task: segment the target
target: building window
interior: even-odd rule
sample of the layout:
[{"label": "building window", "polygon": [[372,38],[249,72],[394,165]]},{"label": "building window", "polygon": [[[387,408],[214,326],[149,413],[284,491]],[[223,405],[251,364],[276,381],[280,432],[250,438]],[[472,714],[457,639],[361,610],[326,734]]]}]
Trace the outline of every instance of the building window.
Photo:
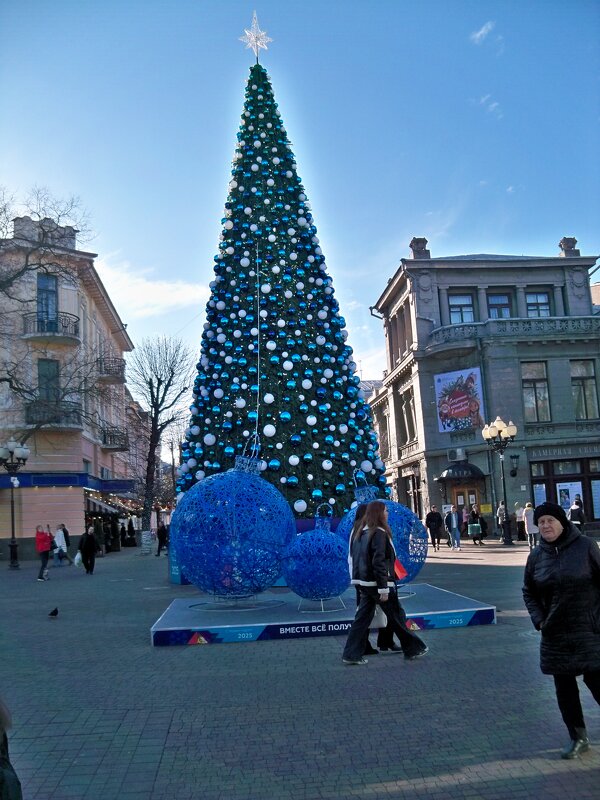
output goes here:
[{"label": "building window", "polygon": [[100,466],[100,478],[103,480],[107,480],[111,478],[111,471],[107,468],[102,466],[101,468]]},{"label": "building window", "polygon": [[450,320],[451,324],[469,323],[474,321],[474,311],[473,296],[469,294],[463,295],[449,295],[449,302]]},{"label": "building window", "polygon": [[594,362],[591,360],[571,360],[570,364],[571,382],[572,392],[575,410],[575,418],[578,420],[595,419],[599,417],[598,408],[598,403],[595,372]]},{"label": "building window", "polygon": [[37,273],[37,310],[38,324],[41,330],[52,332],[56,332],[57,328],[58,310],[58,299],[57,280],[56,276],[44,273]]},{"label": "building window", "polygon": [[549,295],[548,292],[526,292],[527,316],[529,318],[547,317],[551,316]]},{"label": "building window", "polygon": [[524,417],[526,422],[546,422],[551,420],[546,366],[546,362],[523,362],[521,366],[522,378],[522,387],[524,407]]},{"label": "building window", "polygon": [[38,371],[38,387],[39,399],[46,402],[57,402],[60,398],[60,365],[58,360],[46,359],[38,359],[37,365]]},{"label": "building window", "polygon": [[511,305],[509,296],[505,294],[488,294],[487,300],[488,306],[488,313],[489,319],[505,319],[511,317]]},{"label": "building window", "polygon": [[535,462],[531,464],[531,473],[532,477],[541,477],[545,476],[546,472],[546,466],[545,462]]},{"label": "building window", "polygon": [[83,459],[83,470],[87,475],[91,474],[91,461],[87,460],[88,459]]},{"label": "building window", "polygon": [[552,468],[555,475],[581,475],[581,461],[570,460],[572,461],[558,461],[554,462]]}]

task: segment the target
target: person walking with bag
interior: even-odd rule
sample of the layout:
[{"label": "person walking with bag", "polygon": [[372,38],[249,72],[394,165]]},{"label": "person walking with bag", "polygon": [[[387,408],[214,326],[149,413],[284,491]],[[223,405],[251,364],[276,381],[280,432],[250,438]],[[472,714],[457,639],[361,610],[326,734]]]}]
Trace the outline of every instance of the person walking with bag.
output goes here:
[{"label": "person walking with bag", "polygon": [[94,527],[90,525],[85,533],[80,538],[78,549],[81,554],[82,561],[86,571],[86,574],[92,575],[94,571],[96,555],[99,547],[94,531]]},{"label": "person walking with bag", "polygon": [[394,571],[396,555],[392,539],[392,533],[387,522],[387,509],[383,501],[371,501],[367,507],[364,527],[356,533],[351,542],[352,584],[359,587],[360,603],[348,635],[342,658],[344,664],[351,665],[367,664],[367,660],[363,656],[366,636],[377,606],[381,606],[392,630],[399,640],[406,659],[412,660],[426,654],[428,648],[420,638],[406,627],[406,615],[398,600]]},{"label": "person walking with bag", "polygon": [[40,558],[40,569],[38,575],[37,580],[41,582],[48,580],[48,563],[50,554],[53,548],[53,538],[49,528],[45,531],[42,525],[36,525],[35,546]]},{"label": "person walking with bag", "polygon": [[560,756],[564,759],[574,759],[590,748],[580,700],[577,676],[581,675],[595,700],[600,706],[600,549],[595,541],[581,534],[579,530],[569,522],[562,506],[547,502],[535,507],[534,520],[540,531],[540,543],[528,556],[524,574],[523,597],[534,627],[541,632],[540,665],[542,673],[553,676],[559,709],[570,736],[570,743]]},{"label": "person walking with bag", "polygon": [[474,545],[478,545],[480,546],[484,545],[483,538],[485,534],[485,530],[484,529],[485,523],[479,512],[478,504],[473,504],[469,513],[467,533],[472,540]]}]

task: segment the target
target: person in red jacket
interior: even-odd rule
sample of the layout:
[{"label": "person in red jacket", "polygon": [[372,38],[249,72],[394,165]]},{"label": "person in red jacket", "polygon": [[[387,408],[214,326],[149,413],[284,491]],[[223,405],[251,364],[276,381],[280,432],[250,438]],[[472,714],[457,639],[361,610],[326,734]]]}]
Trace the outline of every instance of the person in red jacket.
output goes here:
[{"label": "person in red jacket", "polygon": [[37,580],[42,582],[48,579],[48,571],[47,567],[50,553],[52,548],[53,537],[49,530],[45,530],[41,524],[36,527],[35,542],[36,549],[40,556],[41,564]]}]

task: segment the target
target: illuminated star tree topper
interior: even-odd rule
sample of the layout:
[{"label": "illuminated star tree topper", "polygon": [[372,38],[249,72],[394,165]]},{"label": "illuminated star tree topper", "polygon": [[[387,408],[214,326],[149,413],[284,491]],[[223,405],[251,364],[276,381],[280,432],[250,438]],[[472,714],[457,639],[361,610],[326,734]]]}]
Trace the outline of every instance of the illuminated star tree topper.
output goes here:
[{"label": "illuminated star tree topper", "polygon": [[245,29],[245,35],[239,39],[246,44],[246,49],[250,48],[254,51],[258,64],[258,53],[260,49],[267,49],[267,43],[274,41],[265,34],[267,33],[260,30],[256,12],[254,10],[253,15],[251,30]]}]

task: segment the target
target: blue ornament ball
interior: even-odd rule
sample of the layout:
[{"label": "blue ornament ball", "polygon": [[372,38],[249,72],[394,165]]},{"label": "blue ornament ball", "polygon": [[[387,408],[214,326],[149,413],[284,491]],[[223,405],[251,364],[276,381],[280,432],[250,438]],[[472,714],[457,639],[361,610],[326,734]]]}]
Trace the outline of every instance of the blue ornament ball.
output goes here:
[{"label": "blue ornament ball", "polygon": [[347,589],[350,583],[347,546],[343,539],[330,531],[316,529],[296,536],[286,549],[283,560],[283,575],[290,589],[302,598],[313,600],[321,600],[339,596]]},{"label": "blue ornament ball", "polygon": [[285,548],[296,533],[294,516],[285,498],[276,488],[257,474],[235,469],[206,478],[188,489],[179,502],[173,514],[170,529],[170,540],[183,574],[202,591],[216,596],[234,598],[248,597],[261,592],[273,585],[281,573],[281,561]]},{"label": "blue ornament ball", "polygon": [[[416,577],[426,560],[428,545],[427,531],[421,521],[412,511],[402,504],[386,499],[381,499],[388,511],[388,523],[392,531],[394,545],[398,559],[407,572],[406,577],[402,579],[402,583],[408,583]],[[356,507],[348,512],[342,519],[336,530],[336,534],[348,542],[354,522],[356,511]]]}]

